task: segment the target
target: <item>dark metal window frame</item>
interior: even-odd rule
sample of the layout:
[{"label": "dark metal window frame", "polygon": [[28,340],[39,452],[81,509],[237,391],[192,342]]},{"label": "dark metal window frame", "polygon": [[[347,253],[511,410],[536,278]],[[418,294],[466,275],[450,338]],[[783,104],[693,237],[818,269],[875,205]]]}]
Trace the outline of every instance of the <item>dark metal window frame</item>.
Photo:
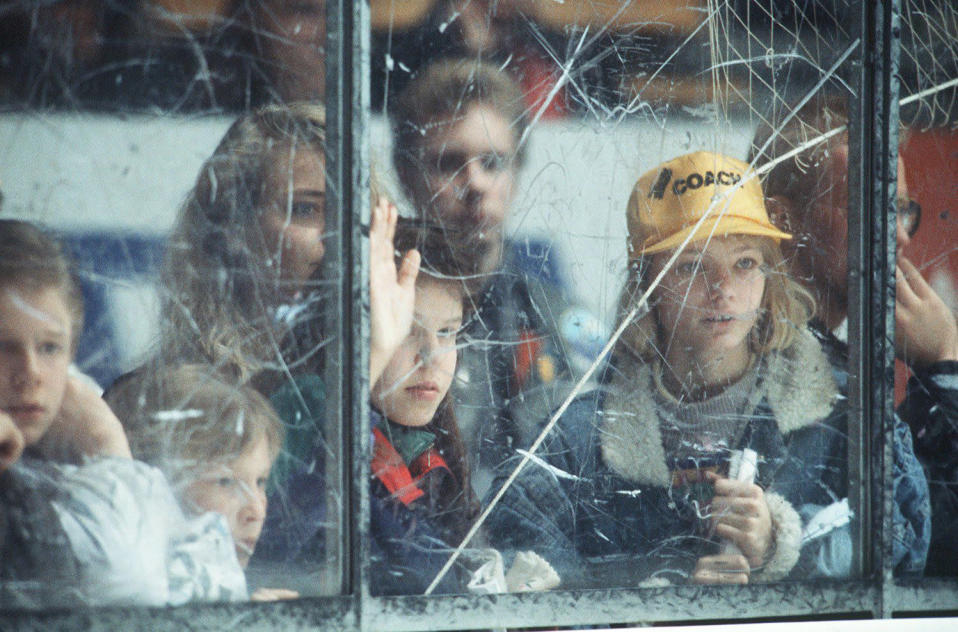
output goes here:
[{"label": "dark metal window frame", "polygon": [[10,613],[0,617],[2,629],[226,629],[420,630],[463,628],[575,625],[656,621],[791,618],[875,618],[958,610],[958,580],[894,580],[890,566],[891,536],[887,523],[893,500],[890,485],[893,412],[895,216],[898,120],[899,0],[860,3],[860,49],[853,83],[856,90],[849,131],[850,155],[862,158],[849,164],[850,207],[849,226],[849,264],[850,276],[849,337],[852,365],[859,371],[850,381],[850,485],[852,505],[859,517],[853,537],[860,579],[731,587],[695,586],[649,589],[610,589],[498,595],[376,598],[369,595],[368,546],[368,457],[370,446],[367,363],[368,315],[368,245],[362,234],[369,221],[369,8],[366,2],[328,0],[328,129],[327,180],[340,230],[331,254],[342,256],[339,335],[344,342],[337,363],[345,371],[341,395],[342,443],[338,475],[349,492],[343,495],[344,529],[339,543],[343,596],[305,599],[290,602],[194,605],[177,608],[102,608],[64,613]]}]

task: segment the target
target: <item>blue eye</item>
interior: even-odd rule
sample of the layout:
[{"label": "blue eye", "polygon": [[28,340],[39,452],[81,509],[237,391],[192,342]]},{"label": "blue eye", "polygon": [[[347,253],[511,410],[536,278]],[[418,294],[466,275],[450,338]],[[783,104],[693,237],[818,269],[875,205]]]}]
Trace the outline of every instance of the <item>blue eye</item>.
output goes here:
[{"label": "blue eye", "polygon": [[749,257],[743,257],[736,262],[736,266],[740,269],[745,270],[750,270],[759,267],[759,263],[755,258]]},{"label": "blue eye", "polygon": [[221,488],[224,488],[228,489],[233,487],[236,482],[234,478],[228,477],[221,477],[216,480],[216,485]]},{"label": "blue eye", "polygon": [[487,171],[501,171],[506,169],[507,161],[505,157],[495,152],[485,152],[480,154],[476,157],[483,169]]}]

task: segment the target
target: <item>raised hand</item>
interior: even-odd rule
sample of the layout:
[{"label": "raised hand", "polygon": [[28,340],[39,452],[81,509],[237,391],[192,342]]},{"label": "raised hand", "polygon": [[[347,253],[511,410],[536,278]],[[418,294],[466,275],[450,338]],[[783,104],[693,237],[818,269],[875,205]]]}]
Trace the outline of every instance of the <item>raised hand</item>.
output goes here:
[{"label": "raised hand", "polygon": [[939,361],[958,360],[958,327],[953,313],[922,276],[916,267],[906,258],[900,256],[896,270],[896,329],[895,344],[897,357],[913,367],[923,367]]},{"label": "raised hand", "polygon": [[413,321],[415,290],[415,281],[419,273],[420,255],[415,249],[405,253],[398,270],[395,263],[393,242],[398,218],[397,208],[384,198],[380,198],[372,213],[370,238],[370,386],[377,382],[395,351],[409,333]]}]

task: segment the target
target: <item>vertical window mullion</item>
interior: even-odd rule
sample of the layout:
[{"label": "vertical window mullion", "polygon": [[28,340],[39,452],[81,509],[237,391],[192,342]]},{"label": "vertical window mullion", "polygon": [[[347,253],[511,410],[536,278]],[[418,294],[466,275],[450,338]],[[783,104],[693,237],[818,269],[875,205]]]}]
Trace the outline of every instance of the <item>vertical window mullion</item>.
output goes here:
[{"label": "vertical window mullion", "polygon": [[[333,466],[342,483],[343,495],[339,504],[343,531],[338,543],[342,563],[338,569],[344,591],[355,596],[364,595],[366,586],[364,564],[368,526],[368,488],[365,484],[369,441],[368,403],[365,395],[368,391],[368,245],[362,237],[362,226],[369,223],[369,171],[368,146],[369,91],[367,81],[369,70],[369,48],[368,5],[364,2],[353,3],[347,0],[330,0],[327,4],[327,127],[329,140],[326,157],[328,185],[339,234],[335,240],[341,247],[341,319],[333,324],[342,342],[340,363],[332,363],[332,370],[341,372],[336,378],[341,385],[337,441],[329,444],[341,450],[341,457]],[[359,598],[353,601],[354,615],[358,617]]]},{"label": "vertical window mullion", "polygon": [[894,589],[892,556],[894,531],[892,522],[894,498],[893,449],[895,439],[894,376],[895,350],[895,273],[897,249],[897,181],[899,128],[901,0],[888,0],[883,6],[883,12],[876,24],[876,39],[882,42],[881,54],[877,58],[876,78],[881,80],[881,94],[876,96],[876,107],[881,104],[882,112],[875,120],[878,127],[875,132],[876,141],[874,186],[876,190],[873,238],[880,236],[873,262],[881,274],[872,274],[876,288],[876,308],[880,309],[883,317],[883,345],[876,347],[876,352],[881,354],[876,360],[876,367],[881,366],[881,399],[875,398],[876,405],[881,411],[883,442],[883,484],[880,489],[883,509],[883,554],[881,559],[882,617],[891,617],[893,604],[892,593]]},{"label": "vertical window mullion", "polygon": [[[896,75],[899,53],[899,33],[900,8],[897,0],[862,4],[864,40],[856,113],[850,121],[849,155],[861,158],[849,163],[849,257],[850,265],[849,336],[852,370],[858,372],[858,379],[850,381],[850,405],[861,412],[860,422],[850,426],[850,460],[862,469],[859,479],[850,478],[851,496],[859,498],[857,535],[860,539],[858,566],[863,573],[871,570],[880,587],[874,612],[876,616],[890,617],[888,593],[892,585],[892,540],[894,408],[894,311],[895,220],[894,207],[897,168],[898,82]],[[856,437],[860,446],[868,446],[867,450],[855,449]]]},{"label": "vertical window mullion", "polygon": [[857,519],[853,521],[853,574],[863,576],[873,567],[874,549],[872,536],[879,524],[875,524],[868,499],[874,482],[872,465],[873,445],[872,420],[868,386],[871,382],[871,328],[868,294],[869,287],[865,280],[869,278],[869,243],[867,236],[871,231],[867,210],[871,193],[865,185],[870,144],[867,122],[872,115],[871,84],[873,68],[869,61],[874,42],[870,35],[873,16],[869,3],[861,3],[857,15],[862,44],[854,77],[855,91],[849,107],[848,138],[849,151],[848,172],[848,269],[849,273],[848,324],[849,374],[848,394],[849,402],[848,444],[849,500],[851,508]]}]

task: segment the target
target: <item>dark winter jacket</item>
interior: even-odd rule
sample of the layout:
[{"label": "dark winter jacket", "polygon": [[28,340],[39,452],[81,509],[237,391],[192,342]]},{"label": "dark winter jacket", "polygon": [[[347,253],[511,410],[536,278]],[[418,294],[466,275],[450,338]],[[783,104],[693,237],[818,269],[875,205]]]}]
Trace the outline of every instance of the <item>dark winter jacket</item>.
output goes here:
[{"label": "dark winter jacket", "polygon": [[907,396],[899,408],[899,414],[909,425],[914,435],[916,455],[925,468],[930,488],[932,519],[930,551],[925,573],[930,576],[958,576],[958,361],[936,363],[915,373],[908,383]]},{"label": "dark winter jacket", "polygon": [[[705,498],[690,485],[675,484],[662,444],[660,424],[652,394],[652,367],[645,365],[620,366],[602,389],[580,397],[572,404],[489,518],[488,533],[493,545],[501,549],[533,549],[557,569],[564,587],[632,586],[641,584],[686,581],[699,557],[720,552],[718,543],[706,533]],[[820,575],[844,575],[850,571],[851,543],[847,530],[834,530],[830,535],[803,546],[803,531],[808,518],[820,509],[840,503],[847,495],[847,409],[828,359],[815,337],[806,332],[786,351],[768,354],[761,362],[758,386],[761,396],[736,449],[750,447],[760,454],[756,481],[764,490],[773,525],[774,543],[765,565],[751,574],[751,582]],[[908,445],[902,460],[909,475],[906,506],[912,511],[901,531],[910,558],[923,560],[927,542],[927,488]],[[518,458],[506,464],[492,487],[496,491]]]},{"label": "dark winter jacket", "polygon": [[503,264],[488,280],[475,302],[473,312],[463,331],[463,345],[452,390],[458,424],[470,456],[475,485],[483,487],[476,479],[489,480],[491,470],[534,433],[536,424],[560,403],[570,390],[576,377],[590,364],[604,344],[604,336],[598,320],[587,310],[570,299],[568,287],[562,275],[557,252],[551,244],[531,239],[505,242]]},{"label": "dark winter jacket", "polygon": [[[405,595],[422,594],[439,572],[451,553],[445,526],[433,515],[429,496],[424,491],[449,471],[443,467],[430,467],[413,474],[383,432],[374,430],[370,483],[370,589],[373,595]],[[272,496],[264,530],[250,565],[250,581],[257,586],[278,586],[294,588],[305,594],[316,594],[320,587],[315,582],[330,553],[326,540],[338,536],[338,526],[329,522],[326,509],[327,489],[322,469],[305,469],[291,474],[283,487]],[[436,594],[465,592],[464,576],[460,568],[454,568],[435,589]],[[375,429],[385,423],[376,411],[372,411],[372,424]]]}]

